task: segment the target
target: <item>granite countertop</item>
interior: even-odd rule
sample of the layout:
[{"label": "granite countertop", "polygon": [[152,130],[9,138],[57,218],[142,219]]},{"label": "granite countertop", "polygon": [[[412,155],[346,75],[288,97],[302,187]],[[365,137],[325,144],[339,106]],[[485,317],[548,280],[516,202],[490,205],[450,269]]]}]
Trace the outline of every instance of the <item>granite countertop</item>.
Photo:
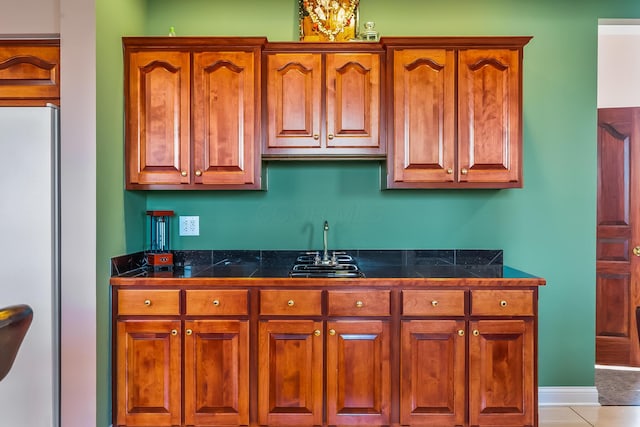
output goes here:
[{"label": "granite countertop", "polygon": [[[306,252],[287,250],[196,250],[194,251],[174,251],[174,268],[154,268],[146,264],[145,252],[141,252],[112,258],[111,263],[111,277],[214,278],[287,278],[297,256]],[[366,278],[506,278],[523,279],[536,278],[536,276],[503,265],[503,250],[463,250],[348,250],[342,251],[352,256]]]}]

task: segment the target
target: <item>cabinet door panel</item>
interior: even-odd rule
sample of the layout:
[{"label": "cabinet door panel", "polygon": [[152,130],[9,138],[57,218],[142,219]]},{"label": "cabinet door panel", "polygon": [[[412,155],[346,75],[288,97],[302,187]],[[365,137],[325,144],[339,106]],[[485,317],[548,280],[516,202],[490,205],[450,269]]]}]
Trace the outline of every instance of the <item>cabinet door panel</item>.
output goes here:
[{"label": "cabinet door panel", "polygon": [[249,425],[249,352],[248,321],[233,321],[197,320],[185,322],[185,334],[184,367],[185,371],[184,386],[185,423],[189,425]]},{"label": "cabinet door panel", "polygon": [[340,321],[326,323],[329,333],[327,340],[327,423],[334,425],[382,425],[389,424],[390,384],[390,350],[389,323],[381,321]]},{"label": "cabinet door panel", "polygon": [[521,119],[520,54],[518,50],[500,49],[471,49],[459,51],[458,92],[459,128],[458,179],[462,182],[521,182],[521,141],[522,126]]},{"label": "cabinet door panel", "polygon": [[401,395],[400,422],[404,425],[463,425],[465,416],[465,322],[461,320],[435,320],[431,321],[402,321],[401,368]]},{"label": "cabinet door panel", "polygon": [[442,49],[410,49],[393,51],[393,149],[390,153],[389,165],[393,167],[388,184],[391,188],[396,183],[452,182],[454,178],[455,160],[455,64],[453,51]]},{"label": "cabinet door panel", "polygon": [[47,102],[59,99],[60,95],[60,52],[59,41],[34,41],[34,45],[27,45],[31,42],[25,38],[24,45],[10,45],[0,47],[0,91],[0,98],[3,104],[11,104],[6,100],[26,100],[41,99],[40,103],[31,102],[27,105],[43,105]]},{"label": "cabinet door panel", "polygon": [[327,121],[327,147],[380,147],[379,129],[380,125],[380,56],[376,54],[368,54],[344,53],[342,54],[327,54],[326,59]]},{"label": "cabinet door panel", "polygon": [[259,333],[259,348],[258,409],[259,423],[263,425],[290,425],[297,426],[322,424],[322,390],[323,366],[322,323],[308,320],[290,321],[273,321],[260,322]]},{"label": "cabinet door panel", "polygon": [[317,148],[321,147],[320,121],[322,96],[321,95],[322,78],[321,73],[321,54],[285,54],[281,54],[271,54],[267,56],[267,103],[268,115],[266,148],[305,148]]},{"label": "cabinet door panel", "polygon": [[259,91],[257,85],[255,57],[251,52],[219,52],[194,53],[193,134],[195,184],[231,184],[242,185],[255,183],[257,178],[255,169],[257,160],[256,156],[259,140],[259,128],[256,124],[260,117],[259,110]]},{"label": "cabinet door panel", "polygon": [[127,184],[188,184],[190,165],[189,153],[190,137],[190,111],[189,104],[190,82],[190,56],[188,52],[153,52],[133,52],[128,58],[127,120],[128,131],[126,152],[128,169]]},{"label": "cabinet door panel", "polygon": [[472,334],[469,338],[469,410],[471,425],[511,426],[516,425],[533,425],[535,409],[534,404],[534,393],[536,389],[536,382],[534,376],[534,333],[533,320],[470,321]]},{"label": "cabinet door panel", "polygon": [[181,360],[180,321],[146,320],[129,320],[117,322],[117,361],[118,365],[117,384],[117,424],[131,426],[169,426],[181,424]]}]

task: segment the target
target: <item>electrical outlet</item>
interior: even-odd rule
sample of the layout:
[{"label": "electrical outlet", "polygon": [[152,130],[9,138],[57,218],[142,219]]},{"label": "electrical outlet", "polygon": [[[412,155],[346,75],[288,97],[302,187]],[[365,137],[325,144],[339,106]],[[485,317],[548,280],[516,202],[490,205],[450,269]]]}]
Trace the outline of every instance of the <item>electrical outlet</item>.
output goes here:
[{"label": "electrical outlet", "polygon": [[179,231],[179,236],[199,236],[199,216],[179,216],[179,223],[180,226]]}]

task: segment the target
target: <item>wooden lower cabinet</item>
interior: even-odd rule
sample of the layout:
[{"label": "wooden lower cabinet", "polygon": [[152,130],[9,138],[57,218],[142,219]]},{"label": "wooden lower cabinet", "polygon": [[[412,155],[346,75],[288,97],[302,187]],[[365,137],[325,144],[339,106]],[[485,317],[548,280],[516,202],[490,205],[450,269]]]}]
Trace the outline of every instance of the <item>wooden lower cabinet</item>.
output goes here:
[{"label": "wooden lower cabinet", "polygon": [[260,425],[279,425],[302,426],[322,425],[323,387],[323,343],[321,322],[310,320],[271,320],[260,323],[258,351],[259,355],[258,390],[258,416]]},{"label": "wooden lower cabinet", "polygon": [[327,399],[327,424],[332,425],[364,425],[369,426],[388,425],[390,420],[391,383],[390,378],[390,340],[389,325],[388,321],[370,320],[356,321],[349,320],[345,321],[327,321],[327,372],[326,377]]},{"label": "wooden lower cabinet", "polygon": [[465,383],[466,349],[465,320],[412,320],[402,322],[401,328],[400,421],[402,425],[463,426],[465,421],[466,388]]},{"label": "wooden lower cabinet", "polygon": [[534,426],[535,413],[534,396],[536,391],[534,376],[534,343],[533,320],[489,320],[471,321],[469,327],[472,332],[469,341],[469,425],[474,426]]},{"label": "wooden lower cabinet", "polygon": [[130,426],[167,426],[180,425],[181,419],[181,325],[179,320],[126,320],[117,322],[117,371],[116,375],[117,389],[117,404],[116,424]]},{"label": "wooden lower cabinet", "polygon": [[247,320],[186,320],[185,325],[184,352],[184,419],[186,425],[208,426],[227,425],[248,425],[249,421],[249,329]]},{"label": "wooden lower cabinet", "polygon": [[503,288],[459,286],[399,289],[359,286],[340,290],[333,285],[319,286],[314,282],[315,288],[260,288],[210,289],[187,285],[127,288],[114,286],[114,426],[148,427],[283,426],[310,427],[358,426],[483,427],[537,427],[537,285]]}]

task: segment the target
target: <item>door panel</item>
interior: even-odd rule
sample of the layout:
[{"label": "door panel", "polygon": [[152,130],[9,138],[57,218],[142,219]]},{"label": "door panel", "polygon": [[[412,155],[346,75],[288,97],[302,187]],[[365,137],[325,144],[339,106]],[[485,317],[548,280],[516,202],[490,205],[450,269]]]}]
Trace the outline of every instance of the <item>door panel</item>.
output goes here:
[{"label": "door panel", "polygon": [[338,322],[327,322],[327,422],[332,425],[385,425],[389,423],[390,383],[390,348],[389,323],[381,321],[342,321]]},{"label": "door panel", "polygon": [[431,320],[427,321],[402,321],[401,368],[400,424],[405,425],[463,425],[465,417],[466,388],[465,387],[465,320]]},{"label": "door panel", "polygon": [[634,247],[640,245],[640,228],[637,224],[640,201],[638,182],[640,175],[637,164],[640,160],[640,146],[637,141],[640,136],[640,108],[598,109],[598,174],[596,300],[596,363],[601,364],[640,366],[640,353],[635,315],[636,307],[640,305],[638,278],[639,258],[633,254]]},{"label": "door panel", "polygon": [[242,320],[219,321],[215,320],[185,321],[185,335],[184,366],[185,372],[184,387],[185,423],[189,425],[249,425],[249,350],[248,321]]},{"label": "door panel", "polygon": [[258,386],[259,424],[264,425],[288,425],[297,426],[322,424],[322,389],[323,367],[322,322],[307,320],[277,321],[261,321],[259,329],[259,382]]}]

